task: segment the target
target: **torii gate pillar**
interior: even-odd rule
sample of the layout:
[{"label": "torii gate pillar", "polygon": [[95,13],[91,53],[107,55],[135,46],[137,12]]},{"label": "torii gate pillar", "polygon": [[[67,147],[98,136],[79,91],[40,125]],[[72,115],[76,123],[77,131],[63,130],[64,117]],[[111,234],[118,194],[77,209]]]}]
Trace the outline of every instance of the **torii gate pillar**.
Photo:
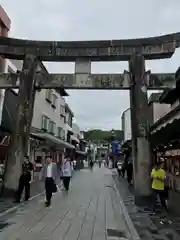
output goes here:
[{"label": "torii gate pillar", "polygon": [[151,157],[150,146],[148,136],[148,128],[149,124],[148,123],[149,115],[148,106],[147,89],[145,81],[145,60],[142,55],[134,54],[131,58],[129,62],[130,78],[131,82],[130,93],[131,120],[132,138],[132,148],[133,168],[135,191],[135,200],[136,204],[143,204],[148,198],[151,194],[150,173],[151,161]]},{"label": "torii gate pillar", "polygon": [[22,71],[20,75],[20,83],[18,97],[18,103],[16,107],[17,109],[17,114],[13,133],[12,138],[10,145],[10,149],[8,155],[8,159],[5,171],[6,171],[5,175],[4,188],[4,195],[9,195],[11,196],[13,192],[17,189],[18,181],[21,173],[24,156],[28,154],[29,137],[31,129],[31,125],[33,113],[33,109],[35,93],[34,83],[37,66],[37,61],[36,56],[30,55],[26,55],[24,61]]}]

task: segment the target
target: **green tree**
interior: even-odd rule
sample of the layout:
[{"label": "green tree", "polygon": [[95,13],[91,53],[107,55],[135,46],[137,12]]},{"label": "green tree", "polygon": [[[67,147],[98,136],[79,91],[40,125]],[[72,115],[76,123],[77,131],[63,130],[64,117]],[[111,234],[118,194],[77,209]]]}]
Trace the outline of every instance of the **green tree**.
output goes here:
[{"label": "green tree", "polygon": [[[93,130],[85,131],[84,133],[84,137],[86,141],[110,141],[112,138],[112,131],[105,131],[98,129],[91,129]],[[124,140],[123,139],[123,131],[119,130],[114,130],[114,134],[116,139],[120,141]]]}]

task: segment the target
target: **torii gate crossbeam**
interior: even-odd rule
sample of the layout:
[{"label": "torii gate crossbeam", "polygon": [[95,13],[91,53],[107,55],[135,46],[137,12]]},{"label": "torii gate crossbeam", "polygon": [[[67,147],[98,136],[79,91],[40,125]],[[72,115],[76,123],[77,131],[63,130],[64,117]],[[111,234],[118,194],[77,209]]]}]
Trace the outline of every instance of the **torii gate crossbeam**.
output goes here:
[{"label": "torii gate crossbeam", "polygon": [[[42,89],[56,89],[63,88],[68,89],[91,90],[130,90],[130,77],[127,71],[123,74],[89,74],[88,76],[83,74],[70,74],[66,73],[56,74],[48,74],[42,75],[42,73],[37,73],[35,77],[36,81],[35,87]],[[147,72],[145,80],[146,84],[148,90],[161,90],[174,87],[175,85],[175,78],[174,73],[160,73],[152,74]],[[7,74],[5,73],[0,73],[0,89],[5,89],[12,88],[16,89],[19,88],[19,80],[20,74],[12,73]]]},{"label": "torii gate crossbeam", "polygon": [[133,39],[114,40],[96,41],[71,41],[67,42],[49,41],[39,41],[16,39],[10,38],[0,37],[0,55],[6,56],[6,58],[23,60],[26,54],[31,54],[36,56],[42,61],[57,61],[72,62],[77,60],[75,59],[83,58],[87,59],[91,61],[126,61],[130,60],[131,55],[135,53],[143,55],[145,59],[155,59],[170,58],[180,43],[180,33],[176,33],[163,36],[147,38]]}]

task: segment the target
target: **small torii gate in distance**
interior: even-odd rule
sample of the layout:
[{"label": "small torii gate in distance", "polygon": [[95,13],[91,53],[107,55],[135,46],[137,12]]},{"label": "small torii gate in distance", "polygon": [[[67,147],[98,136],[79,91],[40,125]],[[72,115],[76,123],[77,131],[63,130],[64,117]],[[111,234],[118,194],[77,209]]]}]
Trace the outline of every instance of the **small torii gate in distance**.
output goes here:
[{"label": "small torii gate in distance", "polygon": [[[35,93],[36,88],[55,88],[78,89],[130,89],[130,96],[132,135],[132,144],[134,171],[135,188],[136,196],[135,201],[139,203],[151,194],[150,183],[150,166],[151,162],[150,149],[148,138],[148,112],[147,89],[162,89],[174,86],[175,84],[174,74],[151,74],[151,71],[146,72],[145,67],[145,60],[156,59],[170,58],[180,43],[180,33],[176,33],[168,35],[157,37],[138,39],[103,41],[82,41],[64,42],[23,40],[10,38],[0,37],[0,53],[4,58],[24,60],[22,71],[18,74],[0,74],[0,88],[19,88],[18,104],[17,109],[17,116],[7,163],[7,173],[5,181],[5,188],[11,190],[16,189],[24,155],[26,154],[31,126],[32,117]],[[125,71],[124,74],[91,74],[91,61],[129,61],[129,71]],[[52,74],[42,71],[36,71],[40,61],[44,61],[75,62],[75,74]]]}]

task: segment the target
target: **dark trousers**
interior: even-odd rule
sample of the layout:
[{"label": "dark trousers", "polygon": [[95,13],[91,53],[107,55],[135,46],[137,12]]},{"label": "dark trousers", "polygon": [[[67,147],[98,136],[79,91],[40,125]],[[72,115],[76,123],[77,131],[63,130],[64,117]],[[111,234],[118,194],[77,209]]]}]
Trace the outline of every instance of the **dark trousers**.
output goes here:
[{"label": "dark trousers", "polygon": [[122,175],[121,170],[122,169],[117,168],[118,175],[121,176]]},{"label": "dark trousers", "polygon": [[19,184],[17,192],[16,200],[19,201],[20,201],[24,188],[25,190],[25,199],[27,202],[30,196],[30,182],[28,181],[26,181],[26,179],[20,177],[19,182]]},{"label": "dark trousers", "polygon": [[162,206],[163,206],[166,211],[168,211],[166,204],[166,202],[164,196],[164,191],[162,190],[157,190],[153,189],[153,210],[155,213],[156,207],[156,203],[158,195],[160,200]]},{"label": "dark trousers", "polygon": [[47,204],[50,204],[51,202],[52,195],[53,191],[54,184],[54,180],[51,176],[50,178],[46,178],[45,180],[45,184],[46,198]]},{"label": "dark trousers", "polygon": [[71,177],[63,177],[63,184],[67,192],[69,190],[70,178]]},{"label": "dark trousers", "polygon": [[121,171],[122,175],[123,179],[125,177],[125,173],[126,169],[124,168],[123,167]]}]

